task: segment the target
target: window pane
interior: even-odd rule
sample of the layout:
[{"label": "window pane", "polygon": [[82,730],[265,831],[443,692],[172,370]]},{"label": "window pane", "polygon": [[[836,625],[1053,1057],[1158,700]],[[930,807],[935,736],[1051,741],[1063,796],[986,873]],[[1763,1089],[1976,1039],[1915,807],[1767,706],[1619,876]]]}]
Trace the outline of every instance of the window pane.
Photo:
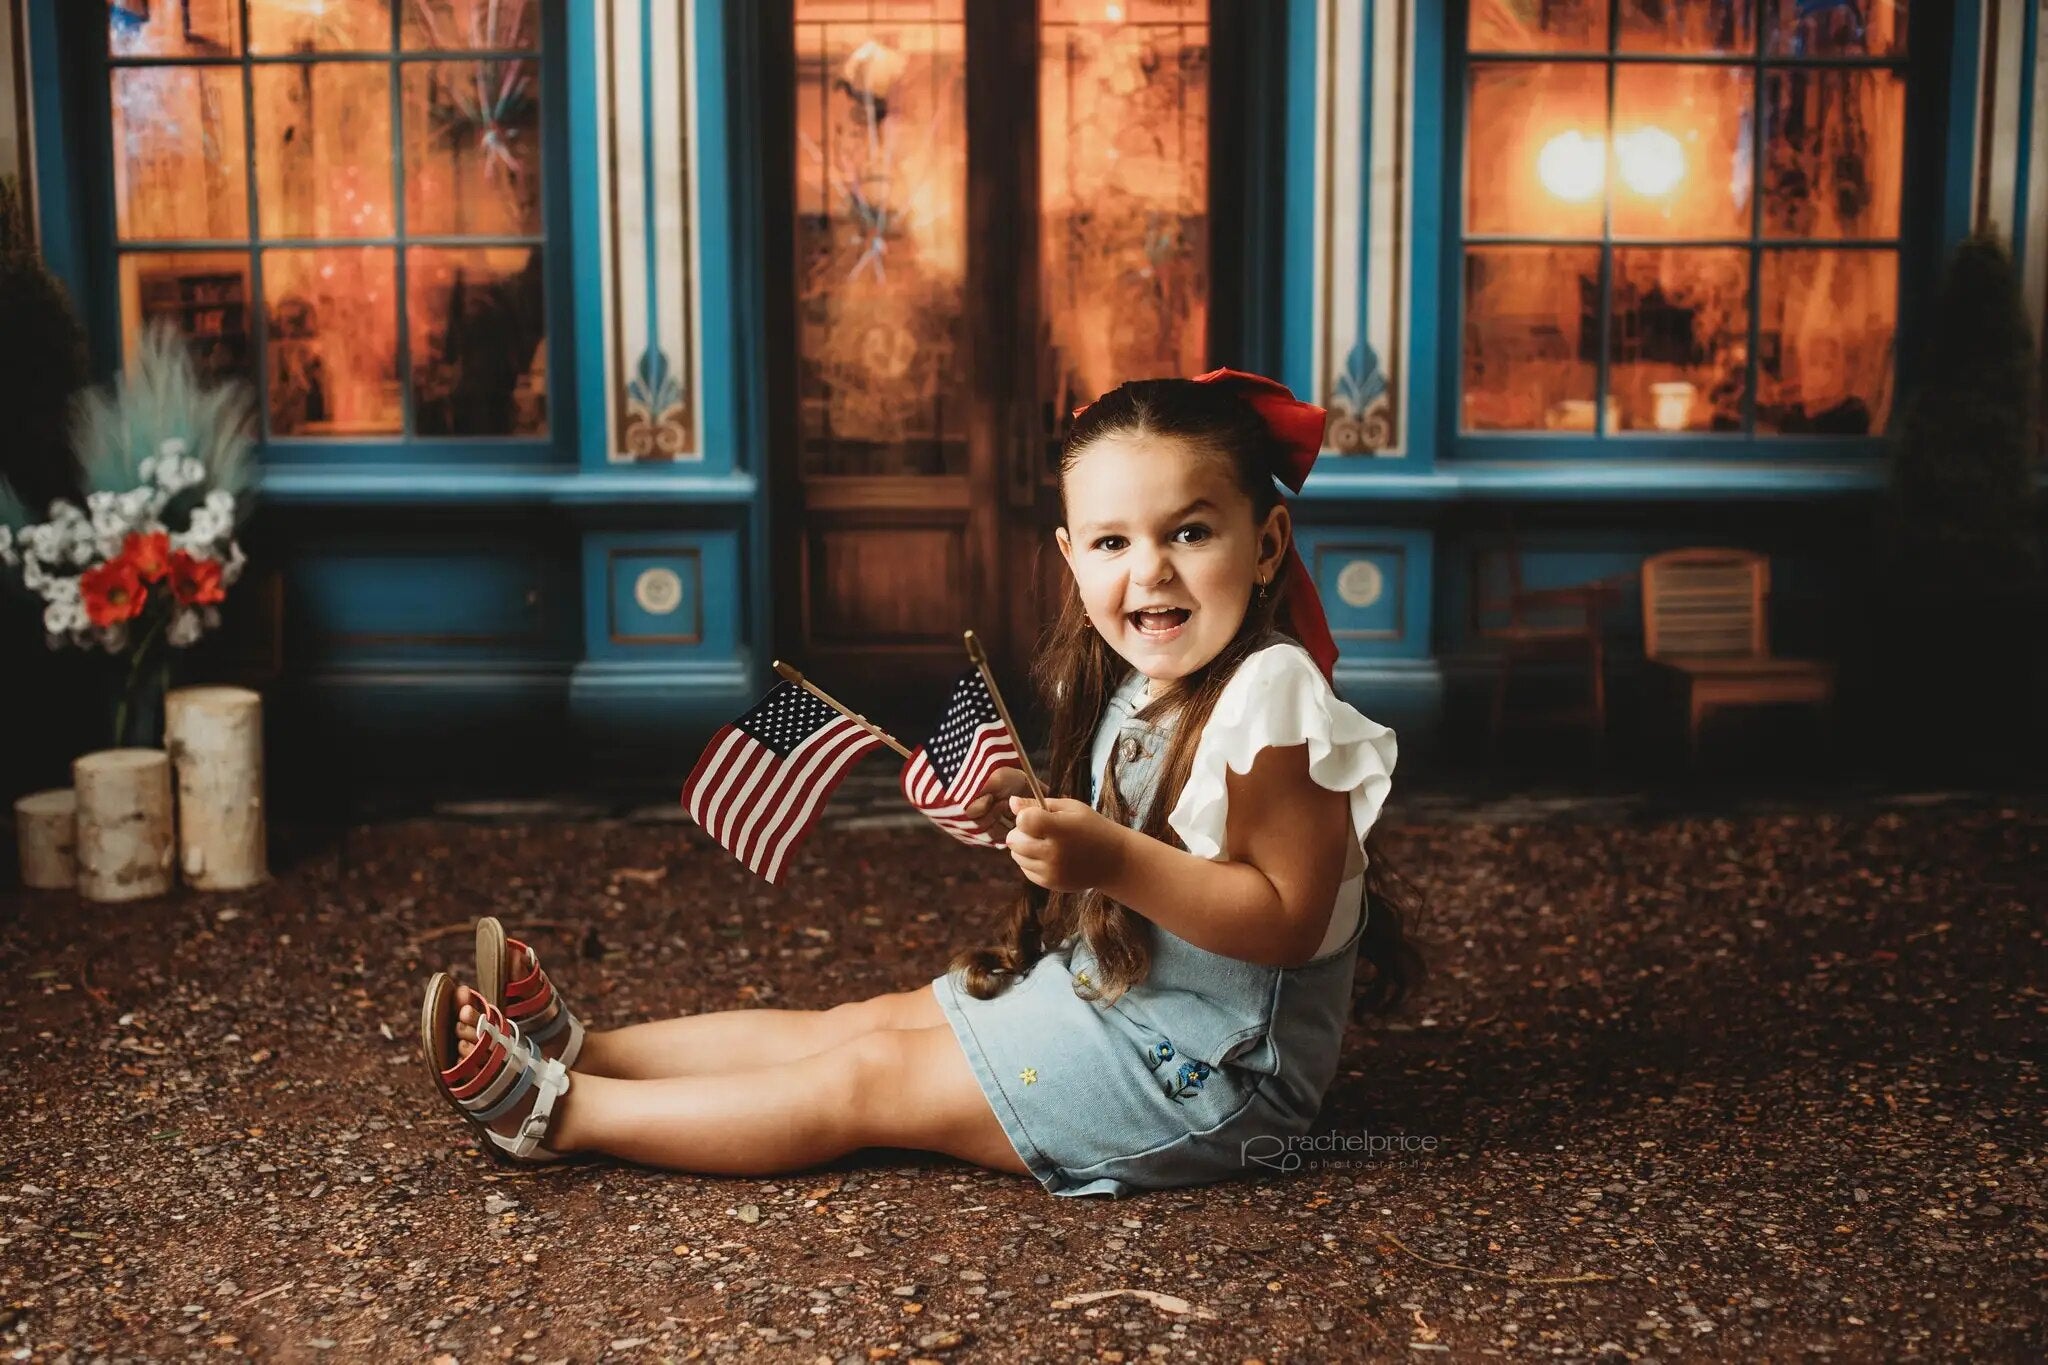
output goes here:
[{"label": "window pane", "polygon": [[1472,0],[1467,46],[1474,52],[1606,51],[1607,47],[1608,0],[1551,0],[1547,3],[1531,4],[1524,0]]},{"label": "window pane", "polygon": [[109,50],[112,55],[165,57],[238,55],[240,51],[239,0],[112,0],[109,10]]},{"label": "window pane", "polygon": [[389,0],[249,0],[250,51],[261,54],[326,51],[388,51],[392,45]]},{"label": "window pane", "polygon": [[503,49],[531,50],[539,47],[538,0],[404,0],[403,44],[406,49],[457,51]]},{"label": "window pane", "polygon": [[266,328],[269,429],[272,435],[303,437],[399,433],[404,423],[397,369],[397,296],[394,252],[387,248],[266,250],[262,259]]},{"label": "window pane", "polygon": [[254,97],[260,231],[266,237],[387,236],[393,229],[390,159],[389,66],[384,63],[329,62],[259,65],[251,72]]},{"label": "window pane", "polygon": [[408,63],[403,67],[406,222],[412,235],[538,235],[542,229],[539,79],[537,63],[529,60]]},{"label": "window pane", "polygon": [[1903,77],[1892,71],[1802,69],[1769,71],[1765,87],[1764,232],[1781,237],[1892,237],[1899,231],[1905,105]]},{"label": "window pane", "polygon": [[1471,233],[1558,237],[1598,237],[1602,231],[1608,71],[1597,64],[1485,63],[1472,67],[1467,138],[1466,230]]},{"label": "window pane", "polygon": [[1619,48],[1623,51],[1681,54],[1727,53],[1746,54],[1755,52],[1755,0],[1619,0]]},{"label": "window pane", "polygon": [[796,130],[798,373],[801,468],[809,475],[959,474],[966,471],[966,361],[962,331],[966,217],[965,38],[961,0],[872,5],[859,23],[813,23],[811,0],[797,5],[795,70],[801,122]]},{"label": "window pane", "polygon": [[1862,55],[1887,56],[1905,53],[1908,0],[1764,0],[1769,54],[1776,56],[1803,56],[1820,57]]},{"label": "window pane", "polygon": [[406,260],[415,434],[431,436],[535,436],[547,431],[545,317],[542,251],[536,247],[474,248],[410,247]]},{"label": "window pane", "polygon": [[1891,250],[1775,250],[1764,254],[1761,273],[1758,430],[1860,435],[1882,431],[1890,410],[1897,308],[1897,254]]},{"label": "window pane", "polygon": [[1599,347],[1597,328],[1600,248],[1495,246],[1466,249],[1462,426],[1469,430],[1592,430]]},{"label": "window pane", "polygon": [[168,320],[193,342],[194,359],[201,373],[209,379],[232,377],[254,379],[248,256],[239,252],[164,252],[124,253],[120,259],[121,302],[124,354],[131,357],[144,326],[159,319]]},{"label": "window pane", "polygon": [[1206,0],[1178,6],[1182,22],[1105,24],[1099,4],[1088,24],[1041,24],[1039,71],[1040,107],[1041,281],[1052,344],[1050,410],[1060,415],[1127,379],[1198,373],[1205,370],[1209,253],[1208,228],[1209,35]]},{"label": "window pane", "polygon": [[242,86],[239,68],[146,67],[117,69],[112,74],[113,157],[118,234],[125,240],[218,238],[246,239],[248,232]]},{"label": "window pane", "polygon": [[1746,68],[1624,64],[1616,70],[1613,230],[1618,235],[1672,237],[1750,237],[1752,166],[1749,132],[1753,114],[1753,77]]},{"label": "window pane", "polygon": [[1620,248],[1614,254],[1612,296],[1611,392],[1618,408],[1619,427],[1630,430],[1741,431],[1748,336],[1749,253],[1738,249],[1703,250]]}]

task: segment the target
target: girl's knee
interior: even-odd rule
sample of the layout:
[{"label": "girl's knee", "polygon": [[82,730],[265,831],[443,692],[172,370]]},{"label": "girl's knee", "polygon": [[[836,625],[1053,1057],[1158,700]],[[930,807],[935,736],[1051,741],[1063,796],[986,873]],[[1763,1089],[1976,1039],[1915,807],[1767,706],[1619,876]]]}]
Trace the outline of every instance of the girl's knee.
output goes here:
[{"label": "girl's knee", "polygon": [[911,991],[889,993],[832,1007],[825,1013],[840,1037],[847,1039],[879,1031],[927,1028],[945,1021],[930,986],[924,986]]}]

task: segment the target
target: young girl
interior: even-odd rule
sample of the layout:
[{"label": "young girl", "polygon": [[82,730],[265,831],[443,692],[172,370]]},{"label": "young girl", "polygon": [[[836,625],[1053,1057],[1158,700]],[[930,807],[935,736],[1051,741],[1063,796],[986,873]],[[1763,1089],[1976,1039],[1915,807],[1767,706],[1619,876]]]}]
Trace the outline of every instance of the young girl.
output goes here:
[{"label": "young girl", "polygon": [[1395,736],[1336,697],[1328,678],[1336,654],[1274,478],[1298,489],[1320,446],[1324,413],[1271,381],[1222,369],[1196,379],[1128,382],[1077,413],[1063,447],[1061,548],[1074,584],[1034,672],[1053,722],[1049,790],[1089,794],[1032,801],[1020,772],[998,771],[973,807],[1030,883],[1001,946],[964,952],[930,985],[818,1011],[743,1009],[585,1033],[529,950],[486,919],[478,930],[479,995],[439,973],[428,987],[421,1026],[435,1083],[492,1147],[529,1162],[584,1151],[703,1173],[764,1174],[808,1167],[870,1145],[926,1149],[1034,1178],[1056,1195],[1120,1193],[1223,1179],[1310,1126],[1335,1073],[1359,957],[1372,966],[1364,1004],[1393,1004],[1416,968],[1368,838],[1390,786]]}]

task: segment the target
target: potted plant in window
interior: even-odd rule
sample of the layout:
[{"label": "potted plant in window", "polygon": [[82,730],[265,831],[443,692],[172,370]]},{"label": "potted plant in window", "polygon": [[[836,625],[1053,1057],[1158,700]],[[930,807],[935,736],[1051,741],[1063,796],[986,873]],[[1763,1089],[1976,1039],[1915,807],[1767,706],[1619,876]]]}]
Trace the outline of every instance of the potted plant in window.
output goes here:
[{"label": "potted plant in window", "polygon": [[1932,775],[1986,777],[2015,772],[2039,737],[2037,678],[2045,621],[2037,479],[2037,368],[2012,259],[1999,239],[1983,233],[1960,244],[1950,260],[1931,314],[1922,368],[1891,450],[1888,490],[1879,515],[1874,639],[1885,642],[1873,658],[1891,714],[1923,718],[1928,739],[1900,756]]}]

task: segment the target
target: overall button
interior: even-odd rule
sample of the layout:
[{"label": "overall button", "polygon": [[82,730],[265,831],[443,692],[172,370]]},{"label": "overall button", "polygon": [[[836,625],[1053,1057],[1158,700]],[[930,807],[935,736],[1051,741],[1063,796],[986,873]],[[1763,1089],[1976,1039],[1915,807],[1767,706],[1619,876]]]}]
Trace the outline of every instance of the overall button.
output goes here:
[{"label": "overall button", "polygon": [[1130,764],[1151,758],[1151,749],[1135,736],[1126,736],[1122,739],[1120,756],[1123,763]]}]

